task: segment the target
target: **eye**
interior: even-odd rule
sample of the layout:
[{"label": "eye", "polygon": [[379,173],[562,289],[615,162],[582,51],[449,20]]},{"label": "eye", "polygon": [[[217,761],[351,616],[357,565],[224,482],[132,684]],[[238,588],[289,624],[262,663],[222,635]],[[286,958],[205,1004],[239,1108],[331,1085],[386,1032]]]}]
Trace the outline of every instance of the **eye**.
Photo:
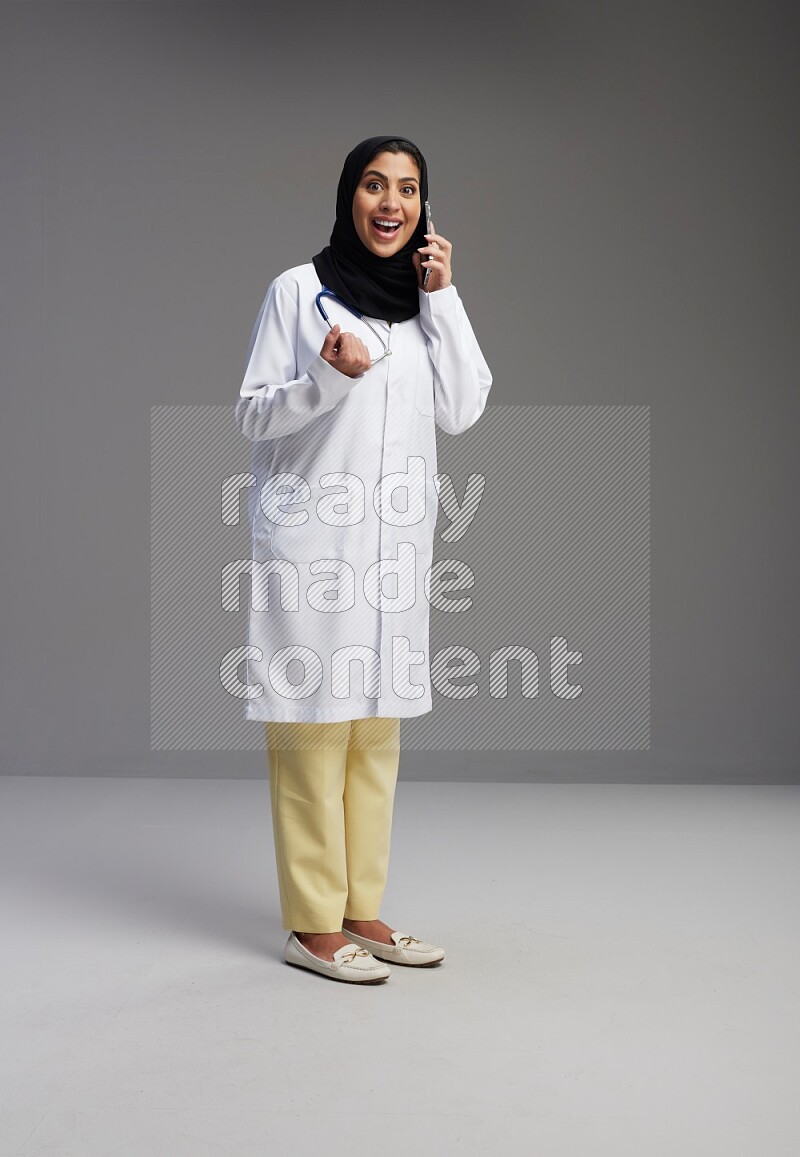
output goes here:
[{"label": "eye", "polygon": [[404,187],[407,191],[408,190],[411,195],[415,194],[416,190],[414,186],[409,185]]},{"label": "eye", "polygon": [[366,189],[371,189],[372,186],[376,186],[380,187],[380,183],[376,180],[370,180],[366,185]]}]

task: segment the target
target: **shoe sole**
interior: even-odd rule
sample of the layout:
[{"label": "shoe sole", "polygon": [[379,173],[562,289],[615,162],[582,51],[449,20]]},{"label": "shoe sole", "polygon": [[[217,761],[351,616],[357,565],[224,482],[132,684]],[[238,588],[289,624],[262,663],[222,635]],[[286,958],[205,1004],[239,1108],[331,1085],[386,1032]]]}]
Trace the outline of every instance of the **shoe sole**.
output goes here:
[{"label": "shoe sole", "polygon": [[334,974],[324,971],[299,963],[292,961],[284,960],[289,965],[328,979],[340,982],[359,985],[374,984],[383,984],[389,979],[388,977],[372,978],[361,980],[357,980],[350,978],[343,978]]},{"label": "shoe sole", "polygon": [[394,960],[386,957],[378,957],[377,958],[388,964],[402,967],[419,968],[437,967],[443,963],[444,958],[427,962],[414,963],[403,961]]}]

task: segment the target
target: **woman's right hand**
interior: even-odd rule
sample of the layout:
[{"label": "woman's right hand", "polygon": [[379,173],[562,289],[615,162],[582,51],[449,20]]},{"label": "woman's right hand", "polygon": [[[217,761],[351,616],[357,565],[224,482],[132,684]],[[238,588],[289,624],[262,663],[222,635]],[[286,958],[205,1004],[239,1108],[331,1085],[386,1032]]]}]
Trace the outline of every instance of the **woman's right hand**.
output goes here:
[{"label": "woman's right hand", "polygon": [[326,337],[320,352],[320,356],[335,368],[347,376],[353,378],[360,375],[370,368],[371,360],[369,352],[365,344],[353,333],[340,331],[340,326],[337,322],[332,328]]}]

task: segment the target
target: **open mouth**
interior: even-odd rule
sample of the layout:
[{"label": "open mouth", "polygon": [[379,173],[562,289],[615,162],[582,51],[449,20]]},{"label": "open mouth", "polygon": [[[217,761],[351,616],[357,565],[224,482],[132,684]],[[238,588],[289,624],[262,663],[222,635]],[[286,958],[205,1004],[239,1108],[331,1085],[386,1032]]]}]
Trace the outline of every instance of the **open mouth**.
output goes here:
[{"label": "open mouth", "polygon": [[374,232],[380,236],[385,237],[392,237],[399,229],[402,223],[400,222],[392,222],[391,219],[377,218],[379,219],[372,219],[372,224]]}]

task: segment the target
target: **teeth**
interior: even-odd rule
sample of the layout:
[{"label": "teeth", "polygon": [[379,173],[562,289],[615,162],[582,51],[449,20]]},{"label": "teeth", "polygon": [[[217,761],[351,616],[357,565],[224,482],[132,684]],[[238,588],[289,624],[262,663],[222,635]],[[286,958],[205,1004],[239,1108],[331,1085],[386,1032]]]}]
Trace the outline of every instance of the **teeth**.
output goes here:
[{"label": "teeth", "polygon": [[390,226],[398,229],[400,222],[396,222],[378,219],[376,219],[376,224]]}]

